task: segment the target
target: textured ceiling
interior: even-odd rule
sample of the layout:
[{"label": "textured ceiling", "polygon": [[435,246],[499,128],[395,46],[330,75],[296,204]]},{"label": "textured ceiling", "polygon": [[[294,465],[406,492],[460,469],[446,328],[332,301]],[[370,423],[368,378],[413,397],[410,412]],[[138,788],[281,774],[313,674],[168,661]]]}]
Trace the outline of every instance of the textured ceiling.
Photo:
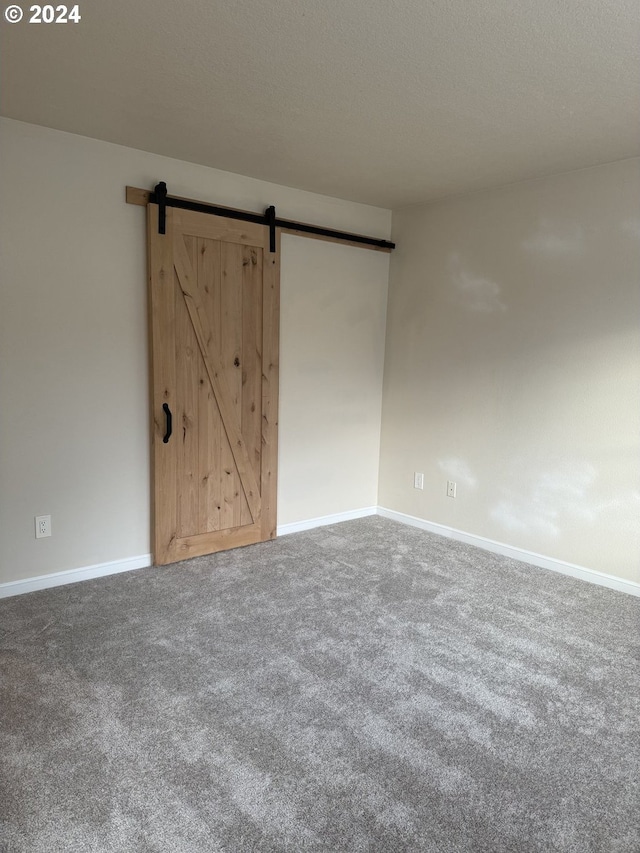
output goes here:
[{"label": "textured ceiling", "polygon": [[481,0],[189,0],[80,0],[80,24],[27,24],[2,23],[2,115],[321,193],[389,208],[629,157],[640,154],[640,77],[638,61],[640,6],[636,0]]}]

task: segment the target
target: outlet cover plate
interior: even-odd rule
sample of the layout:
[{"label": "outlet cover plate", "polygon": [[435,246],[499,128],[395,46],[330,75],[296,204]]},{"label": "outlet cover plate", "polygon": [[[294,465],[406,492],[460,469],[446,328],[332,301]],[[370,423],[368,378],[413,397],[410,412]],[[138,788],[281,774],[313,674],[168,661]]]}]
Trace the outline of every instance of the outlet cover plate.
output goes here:
[{"label": "outlet cover plate", "polygon": [[51,516],[49,515],[43,516],[35,517],[35,535],[37,539],[49,537],[52,535],[51,530]]}]

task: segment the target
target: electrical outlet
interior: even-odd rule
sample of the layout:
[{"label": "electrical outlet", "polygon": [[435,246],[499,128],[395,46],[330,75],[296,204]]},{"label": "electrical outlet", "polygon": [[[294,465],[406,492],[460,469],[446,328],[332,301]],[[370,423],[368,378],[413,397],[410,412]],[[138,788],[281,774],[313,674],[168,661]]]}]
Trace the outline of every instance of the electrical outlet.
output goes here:
[{"label": "electrical outlet", "polygon": [[51,517],[50,515],[35,517],[35,535],[37,539],[42,538],[49,537],[52,535],[51,522]]},{"label": "electrical outlet", "polygon": [[456,483],[453,481],[448,481],[447,486],[447,496],[451,498],[456,498]]},{"label": "electrical outlet", "polygon": [[416,472],[414,474],[414,488],[422,490],[424,487],[424,474]]}]

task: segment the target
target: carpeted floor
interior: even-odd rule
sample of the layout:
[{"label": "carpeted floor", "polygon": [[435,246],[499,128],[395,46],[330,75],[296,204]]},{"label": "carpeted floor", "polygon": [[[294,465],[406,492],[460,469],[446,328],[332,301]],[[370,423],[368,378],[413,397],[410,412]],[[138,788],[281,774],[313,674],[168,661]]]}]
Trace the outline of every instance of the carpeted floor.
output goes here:
[{"label": "carpeted floor", "polygon": [[108,852],[214,853],[218,851],[371,851],[638,853],[640,844],[640,600],[374,517],[281,538],[277,541],[161,569],[142,570],[0,601],[2,653],[0,848],[4,853],[104,853]]}]

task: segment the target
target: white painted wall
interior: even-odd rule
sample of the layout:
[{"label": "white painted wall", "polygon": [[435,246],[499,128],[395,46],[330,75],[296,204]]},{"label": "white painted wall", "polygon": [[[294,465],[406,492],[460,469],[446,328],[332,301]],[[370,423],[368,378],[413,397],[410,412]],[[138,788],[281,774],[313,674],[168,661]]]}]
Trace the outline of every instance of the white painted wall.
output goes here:
[{"label": "white painted wall", "polygon": [[[0,123],[2,205],[0,211],[1,266],[0,343],[0,583],[149,554],[149,457],[145,231],[145,209],[124,204],[125,184],[147,187],[166,179],[172,194],[215,200],[229,206],[260,210],[274,203],[280,216],[388,238],[391,212],[275,185],[81,137],[3,119]],[[283,238],[279,524],[376,504],[388,255],[292,237]],[[52,514],[53,537],[35,541],[33,517]]]},{"label": "white painted wall", "polygon": [[[391,262],[383,407],[379,505],[399,512],[635,582],[640,576],[640,160],[631,160],[394,212],[393,237],[398,245]],[[425,472],[424,492],[413,489],[413,471]],[[457,499],[446,497],[447,479],[457,481]]]},{"label": "white painted wall", "polygon": [[389,256],[380,252],[282,235],[282,259],[280,446],[278,505],[281,521],[299,521],[374,506],[377,502],[378,465],[371,462],[379,459],[386,309]]}]

